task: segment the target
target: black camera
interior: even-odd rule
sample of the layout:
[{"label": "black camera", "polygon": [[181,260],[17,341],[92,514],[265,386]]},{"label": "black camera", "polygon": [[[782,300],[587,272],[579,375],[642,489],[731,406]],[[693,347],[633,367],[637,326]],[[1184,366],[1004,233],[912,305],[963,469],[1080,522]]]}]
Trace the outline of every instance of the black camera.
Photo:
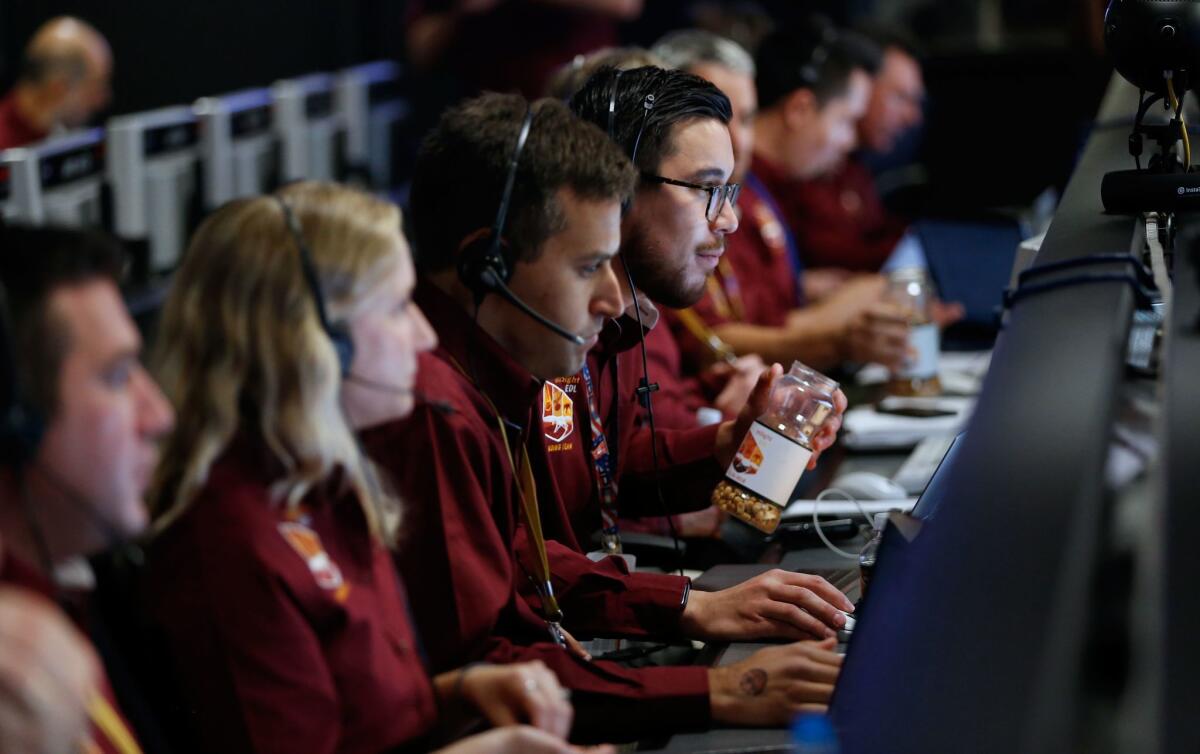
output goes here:
[{"label": "black camera", "polygon": [[[1101,188],[1102,201],[1106,210],[1113,213],[1136,214],[1152,211],[1200,210],[1200,172],[1191,173],[1191,147],[1183,111],[1187,91],[1200,89],[1200,0],[1111,0],[1105,16],[1105,40],[1116,70],[1141,91],[1139,106],[1129,144],[1129,151],[1136,161],[1137,169],[1112,172],[1104,177]],[[1159,102],[1168,115],[1168,123],[1146,124],[1145,119],[1151,108]],[[1142,157],[1146,137],[1158,145],[1158,150],[1143,166]],[[1183,141],[1182,154],[1177,154],[1176,146]]]},{"label": "black camera", "polygon": [[1200,84],[1200,78],[1194,75],[1200,65],[1200,0],[1111,0],[1105,16],[1105,40],[1116,69],[1122,76],[1141,89],[1161,95],[1167,94],[1166,72],[1172,72],[1179,95]]}]

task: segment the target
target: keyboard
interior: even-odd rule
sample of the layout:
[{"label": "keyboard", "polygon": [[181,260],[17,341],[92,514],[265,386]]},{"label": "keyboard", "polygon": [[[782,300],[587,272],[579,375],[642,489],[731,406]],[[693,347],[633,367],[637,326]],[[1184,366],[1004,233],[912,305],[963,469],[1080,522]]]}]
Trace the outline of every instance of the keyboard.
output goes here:
[{"label": "keyboard", "polygon": [[953,433],[925,438],[917,445],[891,479],[910,494],[919,495],[928,484],[955,439]]}]

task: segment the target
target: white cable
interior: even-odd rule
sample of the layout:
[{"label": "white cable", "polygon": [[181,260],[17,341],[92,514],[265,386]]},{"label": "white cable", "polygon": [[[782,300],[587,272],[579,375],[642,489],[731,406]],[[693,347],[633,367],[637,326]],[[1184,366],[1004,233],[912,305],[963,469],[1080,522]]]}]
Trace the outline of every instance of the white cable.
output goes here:
[{"label": "white cable", "polygon": [[840,489],[834,488],[827,488],[818,495],[813,506],[812,515],[815,530],[826,547],[840,557],[857,560],[860,555],[850,553],[834,545],[823,531],[818,515],[818,507],[816,503],[823,502],[829,494],[834,493],[842,495],[845,500],[852,502],[867,521],[873,525],[873,519],[866,514],[865,510],[854,496]]},{"label": "white cable", "polygon": [[1157,213],[1145,213],[1146,242],[1150,250],[1151,265],[1155,284],[1162,296],[1164,304],[1169,308],[1172,295],[1172,284],[1166,267],[1165,252],[1159,236]]},{"label": "white cable", "polygon": [[828,488],[817,495],[816,501],[824,501],[827,495],[834,493],[843,496],[843,500],[853,503],[859,512],[869,525],[874,526],[874,517],[865,510],[858,499],[851,494],[839,488]]}]

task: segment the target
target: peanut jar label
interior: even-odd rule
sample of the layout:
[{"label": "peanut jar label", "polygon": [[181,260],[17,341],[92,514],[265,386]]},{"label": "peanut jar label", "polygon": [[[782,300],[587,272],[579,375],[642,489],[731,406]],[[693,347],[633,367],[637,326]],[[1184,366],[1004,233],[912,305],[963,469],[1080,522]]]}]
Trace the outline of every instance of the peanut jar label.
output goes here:
[{"label": "peanut jar label", "polygon": [[809,449],[761,423],[756,421],[751,427],[726,472],[727,478],[780,506],[786,505],[812,454]]}]

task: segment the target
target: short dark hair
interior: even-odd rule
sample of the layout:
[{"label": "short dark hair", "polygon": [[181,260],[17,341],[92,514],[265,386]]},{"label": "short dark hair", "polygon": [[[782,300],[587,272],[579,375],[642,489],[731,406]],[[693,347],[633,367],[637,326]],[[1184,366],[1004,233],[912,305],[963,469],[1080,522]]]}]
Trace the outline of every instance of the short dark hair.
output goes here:
[{"label": "short dark hair", "polygon": [[[474,231],[493,226],[519,131],[529,103],[518,95],[487,93],[449,108],[424,141],[418,153],[410,197],[412,237],[418,269],[429,273],[453,267],[461,241]],[[624,201],[632,192],[637,178],[628,160],[597,128],[576,118],[562,102],[546,98],[533,103],[534,118],[521,156],[504,235],[517,260],[535,259],[546,240],[563,229],[565,221],[555,195],[564,186],[585,199]]]},{"label": "short dark hair", "polygon": [[892,49],[897,49],[920,63],[925,56],[925,52],[921,44],[910,34],[903,30],[890,25],[884,25],[877,22],[867,21],[855,25],[852,31],[869,40],[883,52]]},{"label": "short dark hair", "polygon": [[[97,279],[120,280],[125,260],[123,250],[116,240],[100,232],[57,228],[37,228],[19,225],[0,226],[0,279],[7,293],[8,315],[14,331],[9,334],[15,352],[2,357],[16,359],[16,394],[47,416],[52,416],[58,405],[57,389],[59,369],[70,344],[70,332],[48,309],[49,298],[56,289]],[[14,386],[3,384],[0,389],[9,393],[0,397],[7,401],[12,401]]]},{"label": "short dark hair", "polygon": [[[674,153],[674,145],[670,140],[672,126],[697,119],[715,119],[727,125],[733,115],[728,97],[709,81],[686,72],[647,66],[622,72],[609,68],[598,71],[570,101],[571,108],[581,117],[607,131],[609,122],[609,106],[615,86],[617,91],[612,137],[626,155],[631,154],[640,130],[641,137],[635,166],[642,172],[657,172],[662,160]],[[654,95],[654,106],[646,116],[645,102],[648,95]]]},{"label": "short dark hair", "polygon": [[871,73],[879,67],[879,55],[872,43],[861,36],[840,31],[824,17],[812,16],[799,23],[777,30],[766,37],[759,47],[756,58],[757,74],[756,81],[760,110],[772,107],[800,88],[810,90],[821,105],[846,93],[853,71],[860,70]]}]

